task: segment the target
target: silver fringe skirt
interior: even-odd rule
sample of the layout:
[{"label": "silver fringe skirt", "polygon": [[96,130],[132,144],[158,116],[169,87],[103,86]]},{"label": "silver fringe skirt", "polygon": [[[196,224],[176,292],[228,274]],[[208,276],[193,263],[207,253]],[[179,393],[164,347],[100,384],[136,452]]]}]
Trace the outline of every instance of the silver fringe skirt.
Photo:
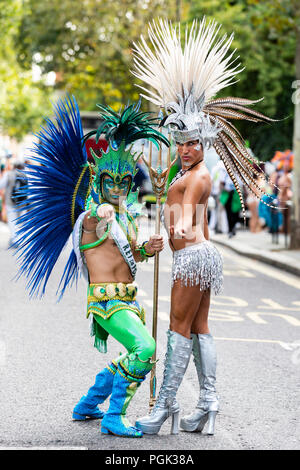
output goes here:
[{"label": "silver fringe skirt", "polygon": [[195,244],[176,251],[173,254],[172,277],[172,287],[176,280],[180,279],[185,286],[190,286],[199,285],[201,291],[211,288],[216,295],[220,293],[223,287],[223,263],[222,256],[210,241],[203,241],[205,242]]}]

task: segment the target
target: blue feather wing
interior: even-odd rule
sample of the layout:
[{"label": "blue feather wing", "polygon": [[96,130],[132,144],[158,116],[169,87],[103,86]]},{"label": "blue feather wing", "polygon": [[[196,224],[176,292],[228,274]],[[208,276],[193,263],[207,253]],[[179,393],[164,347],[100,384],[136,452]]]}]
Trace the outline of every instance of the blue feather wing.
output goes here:
[{"label": "blue feather wing", "polygon": [[[50,119],[37,135],[39,141],[35,145],[31,159],[35,163],[27,166],[26,173],[28,180],[28,187],[22,191],[27,195],[27,202],[26,213],[18,218],[18,238],[17,257],[20,263],[19,276],[24,275],[28,278],[27,287],[30,292],[30,296],[43,296],[50,275],[56,263],[72,232],[75,221],[84,208],[89,189],[91,178],[91,171],[87,161],[87,156],[83,141],[83,133],[79,110],[75,98],[68,97],[65,101],[60,101],[54,108],[56,121],[55,125]],[[72,284],[78,277],[78,268],[75,254],[72,250],[62,275],[58,289],[61,298],[67,286]]]}]

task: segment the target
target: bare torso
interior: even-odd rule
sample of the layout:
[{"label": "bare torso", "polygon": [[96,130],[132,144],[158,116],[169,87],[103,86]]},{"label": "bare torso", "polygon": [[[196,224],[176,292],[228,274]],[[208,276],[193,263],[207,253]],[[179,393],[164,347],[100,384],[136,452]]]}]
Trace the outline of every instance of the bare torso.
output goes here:
[{"label": "bare torso", "polygon": [[[89,273],[89,278],[91,283],[114,282],[120,282],[129,283],[133,281],[133,279],[128,265],[124,259],[113,239],[109,236],[101,245],[84,251],[84,253]],[[86,244],[92,243],[98,240],[96,233],[91,233],[93,234],[83,232],[81,243]],[[133,249],[136,243],[134,239],[132,241],[131,248]],[[93,224],[97,225],[98,222],[96,218]],[[89,218],[90,223],[94,221]]]},{"label": "bare torso", "polygon": [[[208,223],[207,216],[207,206],[208,200],[211,190],[212,184],[209,172],[204,163],[187,172],[172,185],[169,188],[164,212],[166,229],[169,235],[169,243],[172,250],[178,250],[192,244],[199,243],[209,239]],[[181,218],[190,222],[190,228],[187,238],[178,238],[174,233],[174,228]]]},{"label": "bare torso", "polygon": [[[113,239],[107,239],[100,246],[86,250],[84,253],[89,273],[89,278],[91,283],[114,282],[120,282],[129,283],[133,281],[133,279],[128,265],[125,261]],[[91,241],[85,240],[85,233],[82,239],[82,243],[91,243]]]}]

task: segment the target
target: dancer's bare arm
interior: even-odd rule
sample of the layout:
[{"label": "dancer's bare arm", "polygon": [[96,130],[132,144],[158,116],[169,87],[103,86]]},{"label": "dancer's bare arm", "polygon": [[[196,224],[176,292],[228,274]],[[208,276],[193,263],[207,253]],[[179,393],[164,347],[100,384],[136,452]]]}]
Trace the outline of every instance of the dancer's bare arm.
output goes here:
[{"label": "dancer's bare arm", "polygon": [[[145,248],[147,253],[151,255],[161,251],[163,250],[164,246],[163,237],[160,235],[156,235],[156,234],[151,236]],[[138,251],[136,251],[136,248],[137,244],[135,240],[132,244],[132,249],[134,256],[134,258],[136,262],[140,262],[144,259]]]}]

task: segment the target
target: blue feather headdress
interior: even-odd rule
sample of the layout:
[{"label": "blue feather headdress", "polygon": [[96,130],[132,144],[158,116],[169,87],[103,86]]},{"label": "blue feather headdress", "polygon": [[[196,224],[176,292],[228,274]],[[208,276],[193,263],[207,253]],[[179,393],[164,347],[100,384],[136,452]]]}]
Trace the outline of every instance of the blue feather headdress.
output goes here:
[{"label": "blue feather headdress", "polygon": [[[56,125],[50,119],[37,135],[39,140],[33,150],[34,155],[30,158],[36,163],[27,166],[26,173],[28,180],[26,213],[18,218],[18,240],[17,257],[20,262],[19,276],[24,274],[28,279],[27,287],[31,296],[44,294],[46,285],[59,256],[66,244],[73,229],[74,224],[78,216],[84,209],[91,182],[91,169],[87,162],[87,155],[83,142],[83,131],[78,107],[74,97],[68,97],[64,102],[60,101],[55,108]],[[72,250],[62,276],[58,290],[63,294],[67,285],[72,284],[78,278],[78,268],[75,254]]]}]

